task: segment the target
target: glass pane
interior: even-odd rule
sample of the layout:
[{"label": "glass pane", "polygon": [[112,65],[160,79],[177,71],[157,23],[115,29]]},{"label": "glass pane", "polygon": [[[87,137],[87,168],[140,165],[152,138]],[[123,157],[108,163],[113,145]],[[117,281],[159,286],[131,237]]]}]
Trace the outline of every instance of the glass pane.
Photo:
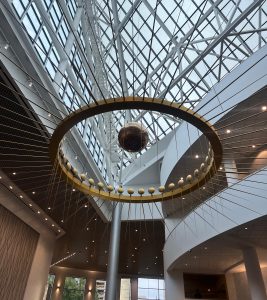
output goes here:
[{"label": "glass pane", "polygon": [[102,280],[96,280],[95,298],[95,300],[104,300],[105,298],[106,285],[106,281]]},{"label": "glass pane", "polygon": [[130,279],[126,278],[128,279],[121,279],[120,294],[120,300],[131,300],[131,283]]},{"label": "glass pane", "polygon": [[139,278],[138,281],[138,287],[143,288],[148,288],[148,279],[144,278]]},{"label": "glass pane", "polygon": [[82,300],[84,299],[84,295],[86,280],[85,278],[66,277],[65,280],[63,294],[63,300]]},{"label": "glass pane", "polygon": [[44,297],[43,299],[47,300],[51,300],[52,298],[52,291],[54,283],[55,277],[55,275],[51,274],[49,274],[48,277],[47,284],[45,290]]}]

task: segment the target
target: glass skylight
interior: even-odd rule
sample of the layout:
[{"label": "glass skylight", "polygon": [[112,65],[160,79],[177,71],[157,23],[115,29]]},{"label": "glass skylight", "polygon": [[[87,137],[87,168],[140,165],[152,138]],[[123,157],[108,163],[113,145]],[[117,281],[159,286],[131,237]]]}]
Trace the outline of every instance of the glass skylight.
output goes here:
[{"label": "glass skylight", "polygon": [[[93,101],[92,94],[96,99],[132,95],[155,97],[182,103],[189,108],[194,108],[207,92],[229,72],[257,50],[266,44],[267,32],[267,1],[251,0],[160,0],[67,0],[63,1],[49,0],[13,0],[12,5],[15,14],[28,35],[45,69],[53,82],[55,88],[65,104],[66,109],[70,112],[87,103]],[[117,112],[94,119],[79,125],[78,129],[101,172],[107,181],[107,164],[119,169],[121,164],[115,160],[110,162],[110,156],[105,147],[109,139],[108,134],[101,136],[94,131],[109,122],[118,131],[127,120],[135,120],[143,123],[148,128],[151,146],[180,124],[178,120],[174,120],[169,116],[160,116],[153,112],[132,110],[131,113]],[[127,166],[135,157],[125,154],[123,166]]]}]

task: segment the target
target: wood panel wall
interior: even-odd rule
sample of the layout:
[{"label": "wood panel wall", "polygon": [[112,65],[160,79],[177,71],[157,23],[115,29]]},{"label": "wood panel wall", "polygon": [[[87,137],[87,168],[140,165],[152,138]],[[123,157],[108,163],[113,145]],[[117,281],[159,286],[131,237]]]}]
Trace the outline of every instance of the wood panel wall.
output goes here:
[{"label": "wood panel wall", "polygon": [[13,214],[2,206],[0,204],[0,300],[19,300],[23,299],[24,293],[26,286],[37,244],[39,236],[40,235]]}]

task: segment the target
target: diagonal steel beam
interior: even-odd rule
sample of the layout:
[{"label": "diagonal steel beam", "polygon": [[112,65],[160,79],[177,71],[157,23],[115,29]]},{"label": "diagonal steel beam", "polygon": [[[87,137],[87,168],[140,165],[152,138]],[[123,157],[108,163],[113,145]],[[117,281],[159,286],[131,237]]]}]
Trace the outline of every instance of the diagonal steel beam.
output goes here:
[{"label": "diagonal steel beam", "polygon": [[127,81],[125,64],[123,52],[122,42],[120,33],[119,29],[119,25],[120,25],[118,13],[117,0],[111,0],[113,15],[114,19],[114,23],[113,28],[115,36],[117,36],[116,41],[117,39],[117,44],[118,56],[120,68],[121,77],[123,93],[124,96],[128,96],[128,92]]},{"label": "diagonal steel beam", "polygon": [[202,55],[200,55],[187,67],[175,78],[169,86],[160,93],[158,97],[160,98],[162,97],[171,89],[183,78],[201,61],[221,42],[227,37],[234,28],[239,24],[257,7],[265,0],[255,0],[248,8],[230,24],[225,28],[209,46],[203,51]]},{"label": "diagonal steel beam", "polygon": [[[175,52],[179,49],[180,45],[184,43],[192,34],[195,31],[196,27],[196,25],[189,30],[179,42],[179,45],[175,47],[174,46],[170,52],[169,52],[164,60],[156,66],[152,72],[148,75],[150,78],[157,73],[162,66],[165,65],[168,60],[172,57],[173,53],[174,52]],[[199,28],[203,22],[205,22],[210,14],[214,13],[214,7],[216,7],[224,0],[218,0],[214,2],[214,3],[199,20],[199,21],[197,25]],[[144,87],[145,81],[136,89],[136,93],[137,93]]]}]

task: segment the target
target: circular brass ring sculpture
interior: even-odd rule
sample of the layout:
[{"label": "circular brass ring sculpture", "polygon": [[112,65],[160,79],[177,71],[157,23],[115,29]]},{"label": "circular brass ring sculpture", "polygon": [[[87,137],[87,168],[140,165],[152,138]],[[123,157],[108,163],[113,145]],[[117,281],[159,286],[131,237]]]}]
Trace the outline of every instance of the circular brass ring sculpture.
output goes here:
[{"label": "circular brass ring sculpture", "polygon": [[[201,187],[216,173],[220,166],[222,158],[222,147],[220,139],[212,125],[201,116],[186,107],[181,106],[177,103],[171,102],[161,99],[137,97],[130,97],[111,98],[104,100],[100,100],[97,104],[91,103],[77,110],[66,117],[58,126],[55,130],[50,141],[49,149],[52,162],[57,164],[61,167],[62,173],[72,184],[76,188],[85,194],[98,197],[105,200],[115,201],[144,203],[164,201],[185,195]],[[124,110],[127,109],[138,109],[154,111],[174,116],[182,119],[190,123],[199,129],[207,138],[211,145],[213,155],[209,157],[206,167],[198,176],[193,178],[190,174],[190,180],[181,186],[178,184],[179,187],[173,186],[169,187],[169,191],[159,188],[160,194],[154,194],[155,190],[152,186],[148,191],[148,195],[140,192],[138,197],[133,195],[134,191],[128,188],[128,195],[123,194],[123,188],[120,188],[115,191],[108,185],[105,191],[104,186],[95,187],[92,184],[86,185],[77,175],[70,171],[70,166],[64,164],[63,160],[60,154],[59,147],[61,141],[66,133],[75,125],[85,119],[100,114],[117,110]]]}]

